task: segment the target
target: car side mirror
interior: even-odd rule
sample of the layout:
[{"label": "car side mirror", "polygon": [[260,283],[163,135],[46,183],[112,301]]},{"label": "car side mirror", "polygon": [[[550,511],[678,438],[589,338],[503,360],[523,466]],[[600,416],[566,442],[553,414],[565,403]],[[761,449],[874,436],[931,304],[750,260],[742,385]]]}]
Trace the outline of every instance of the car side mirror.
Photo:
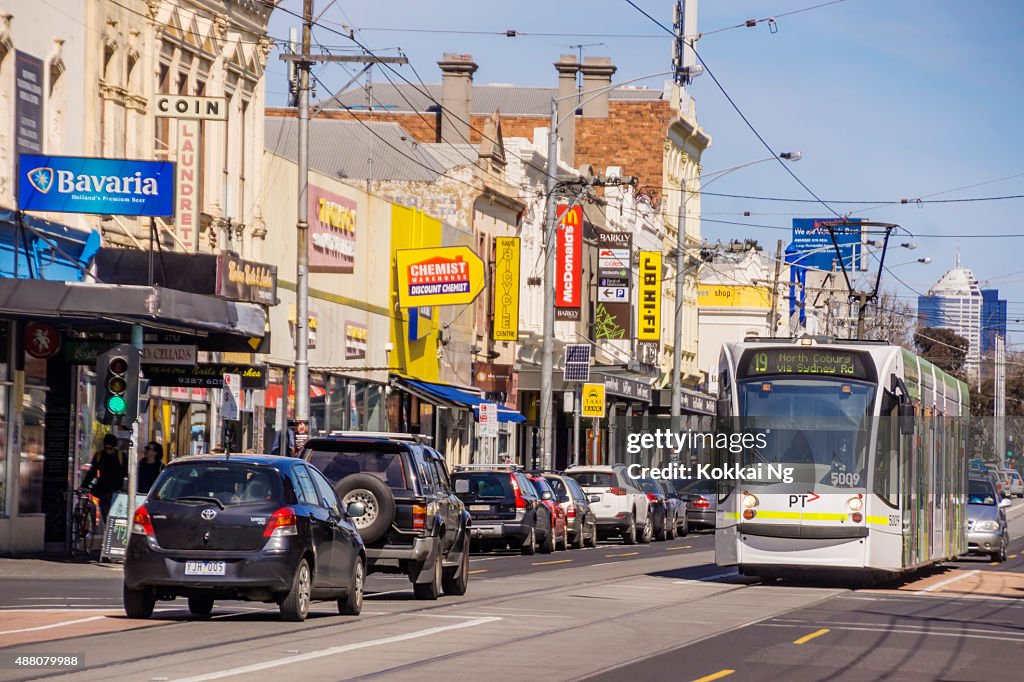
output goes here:
[{"label": "car side mirror", "polygon": [[548,501],[553,499],[553,494],[549,491],[543,491],[540,497],[541,500]]},{"label": "car side mirror", "polygon": [[601,496],[596,494],[592,495],[590,495],[589,500],[592,503],[597,503],[601,501]]},{"label": "car side mirror", "polygon": [[909,436],[915,434],[915,413],[914,406],[910,403],[901,403],[898,408],[899,427],[901,435]]},{"label": "car side mirror", "polygon": [[1012,506],[1012,501],[1008,498],[1004,498],[1000,501],[999,506],[1001,508],[1008,508]]},{"label": "car side mirror", "polygon": [[355,501],[349,503],[346,510],[347,516],[351,518],[358,518],[364,516],[366,512],[365,505],[361,502]]}]

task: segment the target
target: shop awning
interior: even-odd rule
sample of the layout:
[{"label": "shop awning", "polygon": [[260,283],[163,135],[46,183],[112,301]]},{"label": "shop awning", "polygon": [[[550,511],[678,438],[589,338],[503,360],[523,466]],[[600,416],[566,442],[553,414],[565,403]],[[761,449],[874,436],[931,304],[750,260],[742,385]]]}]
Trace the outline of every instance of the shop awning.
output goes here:
[{"label": "shop awning", "polygon": [[[481,396],[453,386],[398,377],[397,381],[402,388],[426,401],[443,406],[461,408],[473,408],[475,419],[479,417],[478,406],[486,401]],[[517,423],[526,421],[525,415],[499,404],[498,415],[498,421]]]},{"label": "shop awning", "polygon": [[[283,389],[281,384],[269,384],[265,390],[264,397],[264,406],[269,409],[275,409],[277,400],[282,399]],[[311,399],[320,398],[326,396],[326,391],[324,387],[313,384],[309,384],[309,395]],[[288,400],[289,404],[293,404],[295,395],[294,384],[291,384],[288,390]]]}]

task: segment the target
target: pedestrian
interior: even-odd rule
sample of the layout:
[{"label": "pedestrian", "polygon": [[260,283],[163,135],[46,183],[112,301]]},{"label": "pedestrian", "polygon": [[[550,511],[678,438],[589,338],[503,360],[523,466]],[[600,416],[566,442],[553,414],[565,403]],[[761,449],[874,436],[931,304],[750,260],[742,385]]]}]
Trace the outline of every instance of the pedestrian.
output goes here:
[{"label": "pedestrian", "polygon": [[142,457],[139,462],[138,468],[137,491],[138,494],[147,494],[164,466],[162,445],[152,440],[145,446]]},{"label": "pedestrian", "polygon": [[285,433],[287,434],[287,444],[286,451],[282,453],[281,442],[282,432],[278,431],[275,435],[271,449],[270,454],[275,455],[294,456],[295,448],[295,432],[289,425]]},{"label": "pedestrian", "polygon": [[102,449],[93,454],[90,468],[82,482],[82,489],[90,488],[99,500],[103,520],[106,521],[112,502],[113,495],[122,490],[125,474],[125,470],[118,447],[118,438],[112,434],[106,434],[103,439],[103,445]]},{"label": "pedestrian", "polygon": [[216,445],[211,452],[211,454],[223,454],[225,453],[225,449],[223,445]]}]

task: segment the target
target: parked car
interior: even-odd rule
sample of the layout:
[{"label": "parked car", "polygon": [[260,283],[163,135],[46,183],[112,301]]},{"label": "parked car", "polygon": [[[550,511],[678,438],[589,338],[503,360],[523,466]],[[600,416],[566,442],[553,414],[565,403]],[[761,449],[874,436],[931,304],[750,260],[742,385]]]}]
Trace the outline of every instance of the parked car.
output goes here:
[{"label": "parked car", "polygon": [[649,502],[646,494],[641,491],[627,474],[625,465],[618,464],[608,466],[590,465],[570,467],[565,471],[565,475],[575,480],[590,498],[590,505],[597,519],[598,538],[603,539],[613,535],[621,537],[625,544],[634,544],[638,541],[646,543],[651,541],[653,533],[653,524],[649,510]]},{"label": "parked car", "polygon": [[968,553],[979,554],[988,554],[993,561],[1004,562],[1006,558],[1009,541],[1008,526],[1004,510],[1011,505],[1010,499],[1002,499],[991,482],[986,479],[971,477],[968,481],[967,515],[968,531]]},{"label": "parked car", "polygon": [[675,538],[676,519],[672,515],[675,509],[670,506],[663,490],[655,479],[637,477],[633,479],[638,487],[646,494],[649,504],[649,512],[652,518],[654,539],[661,541]]},{"label": "parked car", "polygon": [[542,475],[551,487],[556,496],[556,500],[565,510],[571,544],[574,549],[581,549],[585,546],[596,547],[597,535],[596,517],[590,507],[589,498],[572,478],[556,472],[544,472]]},{"label": "parked car", "polygon": [[689,531],[689,525],[687,515],[688,508],[687,500],[680,496],[671,482],[665,479],[657,480],[665,494],[666,499],[672,510],[672,515],[676,519],[675,534],[673,537],[678,536],[686,537]]},{"label": "parked car", "polygon": [[528,473],[526,477],[533,485],[542,504],[549,509],[551,522],[549,527],[550,531],[543,536],[540,552],[547,553],[560,549],[565,551],[569,548],[567,516],[565,509],[557,502],[557,497],[546,479],[540,473]]},{"label": "parked car", "polygon": [[1008,470],[1009,484],[1009,493],[1019,498],[1024,498],[1024,481],[1019,471],[1014,469],[1015,470]]},{"label": "parked car", "polygon": [[312,599],[336,599],[340,614],[359,615],[362,606],[366,559],[363,543],[354,523],[366,512],[359,500],[342,505],[324,475],[305,462],[291,458],[259,455],[207,456],[181,458],[167,465],[155,482],[144,504],[136,508],[125,554],[123,596],[125,614],[130,618],[149,618],[157,601],[186,597],[192,614],[209,615],[216,600],[247,600],[278,604],[284,620],[299,621],[306,619]]},{"label": "parked car", "polygon": [[686,515],[689,526],[693,528],[705,528],[714,529],[716,525],[717,495],[717,486],[715,481],[705,479],[682,480],[675,483],[677,492],[687,503],[687,510]]},{"label": "parked car", "polygon": [[469,466],[456,468],[451,475],[455,493],[465,504],[472,519],[470,530],[473,543],[483,549],[511,547],[519,550],[525,555],[532,555],[538,550],[538,537],[543,537],[551,526],[550,511],[546,505],[542,504],[532,484],[522,472],[508,466]]},{"label": "parked car", "polygon": [[416,599],[436,600],[440,594],[461,595],[467,591],[471,518],[463,503],[454,493],[443,456],[415,435],[366,432],[340,432],[336,435],[308,439],[298,456],[322,470],[344,506],[356,500],[365,504],[366,514],[358,519],[356,524],[365,544],[368,572],[398,573],[407,575],[413,584]]}]

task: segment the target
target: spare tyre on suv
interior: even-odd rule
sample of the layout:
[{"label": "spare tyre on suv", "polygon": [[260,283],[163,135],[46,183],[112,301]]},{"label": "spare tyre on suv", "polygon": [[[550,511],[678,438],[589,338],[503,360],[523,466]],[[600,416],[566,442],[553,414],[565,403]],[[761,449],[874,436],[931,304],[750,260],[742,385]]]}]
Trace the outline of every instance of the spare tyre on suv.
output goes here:
[{"label": "spare tyre on suv", "polygon": [[453,490],[443,456],[415,435],[362,432],[342,432],[337,435],[308,439],[299,455],[319,469],[332,485],[343,507],[351,502],[360,502],[366,511],[355,523],[364,543],[368,572],[397,573],[408,575],[418,599],[437,599],[441,592],[451,595],[464,595],[468,586],[469,532],[470,516]]}]

